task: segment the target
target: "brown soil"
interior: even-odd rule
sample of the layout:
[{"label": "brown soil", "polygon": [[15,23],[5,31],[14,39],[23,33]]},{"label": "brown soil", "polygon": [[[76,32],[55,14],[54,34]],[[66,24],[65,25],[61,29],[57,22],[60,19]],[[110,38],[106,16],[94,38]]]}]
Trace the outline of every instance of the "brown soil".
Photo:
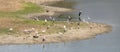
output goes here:
[{"label": "brown soil", "polygon": [[4,11],[7,12],[20,10],[22,7],[22,3],[21,5],[20,0],[0,0],[0,11]]}]

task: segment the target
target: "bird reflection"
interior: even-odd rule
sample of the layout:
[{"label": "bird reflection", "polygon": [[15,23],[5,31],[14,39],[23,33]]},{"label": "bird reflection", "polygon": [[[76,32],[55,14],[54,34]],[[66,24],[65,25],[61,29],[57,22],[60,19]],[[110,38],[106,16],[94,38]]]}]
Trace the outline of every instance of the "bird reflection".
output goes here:
[{"label": "bird reflection", "polygon": [[45,49],[45,45],[43,43],[42,45],[42,52],[46,52]]}]

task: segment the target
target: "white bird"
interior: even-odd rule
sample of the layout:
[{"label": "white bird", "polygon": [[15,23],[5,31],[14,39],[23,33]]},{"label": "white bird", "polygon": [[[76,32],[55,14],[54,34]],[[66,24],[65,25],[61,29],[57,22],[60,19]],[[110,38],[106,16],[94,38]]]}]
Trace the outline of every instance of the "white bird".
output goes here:
[{"label": "white bird", "polygon": [[47,22],[47,19],[45,19],[45,22]]},{"label": "white bird", "polygon": [[9,28],[10,31],[14,30],[12,29],[14,28]]},{"label": "white bird", "polygon": [[83,22],[86,22],[85,18],[84,20],[83,18]]},{"label": "white bird", "polygon": [[42,30],[43,33],[47,32],[45,31],[47,30]]},{"label": "white bird", "polygon": [[36,15],[35,19],[38,21],[40,20],[38,19]]},{"label": "white bird", "polygon": [[64,24],[64,29],[66,29],[66,26]]},{"label": "white bird", "polygon": [[88,15],[87,18],[89,21],[91,19]]},{"label": "white bird", "polygon": [[30,33],[29,30],[25,29],[24,32],[26,33]]},{"label": "white bird", "polygon": [[39,35],[38,31],[35,31],[35,36],[39,36]]},{"label": "white bird", "polygon": [[61,35],[64,33],[61,32],[57,32]]},{"label": "white bird", "polygon": [[66,26],[64,24],[64,32],[68,31],[67,30]]},{"label": "white bird", "polygon": [[84,19],[83,18],[83,22],[88,23],[90,23]]},{"label": "white bird", "polygon": [[31,33],[33,31],[30,29],[25,29],[24,32],[27,33]]},{"label": "white bird", "polygon": [[64,30],[67,30],[67,28],[64,24],[64,28],[63,26]]},{"label": "white bird", "polygon": [[35,28],[31,28],[32,31],[35,31]]},{"label": "white bird", "polygon": [[24,32],[27,32],[29,30],[25,29]]}]

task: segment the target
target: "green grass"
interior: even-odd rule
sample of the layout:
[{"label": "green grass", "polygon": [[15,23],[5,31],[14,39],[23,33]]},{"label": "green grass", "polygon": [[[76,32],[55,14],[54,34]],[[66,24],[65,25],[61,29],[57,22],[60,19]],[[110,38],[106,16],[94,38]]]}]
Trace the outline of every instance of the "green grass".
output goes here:
[{"label": "green grass", "polygon": [[[14,28],[14,30],[13,31],[9,31],[9,28],[6,28],[11,26],[8,26],[0,27],[0,34],[16,34],[18,32],[22,33],[20,32],[24,30],[23,26],[24,27],[26,27],[27,24],[28,26],[31,25],[30,28],[32,27],[32,26],[37,28],[40,29],[41,29],[42,26],[43,30],[45,28],[49,25],[52,27],[49,29],[48,30],[45,34],[50,34],[54,33],[63,32],[64,31],[63,26],[65,25],[70,28],[71,27],[77,27],[77,26],[76,22],[73,22],[73,24],[68,24],[67,22],[59,21],[58,21],[53,24],[53,22],[52,21],[44,22],[44,20],[37,21],[33,20],[27,19],[21,16],[24,15],[34,13],[39,13],[44,12],[44,8],[41,7],[35,4],[29,2],[25,3],[23,1],[22,5],[23,3],[23,8],[20,10],[13,12],[4,12],[0,11],[0,17],[2,20],[2,17],[8,17],[6,18],[10,20],[9,17],[10,18],[14,19],[16,20],[11,20],[12,21],[10,22],[6,22],[4,23],[8,23],[12,24],[12,28]],[[80,23],[81,27],[84,27],[88,25],[85,23]],[[62,18],[65,18],[67,16],[64,15],[62,15],[58,17]],[[23,29],[21,31],[18,29],[22,26]],[[59,23],[60,26],[54,26],[57,24],[58,25]],[[40,33],[42,33],[41,31]],[[38,26],[40,27],[37,27]]]},{"label": "green grass", "polygon": [[45,10],[43,8],[37,5],[30,2],[26,2],[28,3],[23,3],[23,7],[24,6],[22,10],[17,11],[14,13],[22,14],[35,13],[43,12]]},{"label": "green grass", "polygon": [[15,34],[16,33],[15,29],[14,31],[10,31],[9,28],[7,28],[3,27],[5,28],[0,28],[0,34]]},{"label": "green grass", "polygon": [[[12,23],[17,24],[24,24],[22,25],[26,24],[37,25],[52,25],[54,23],[52,21],[44,22],[44,20],[37,21],[35,20],[31,20],[25,19],[21,19],[21,21],[15,21]],[[20,20],[19,18],[18,20]]]},{"label": "green grass", "polygon": [[24,15],[32,13],[39,13],[44,12],[44,8],[41,7],[36,4],[29,2],[25,3],[23,3],[23,8],[20,10],[13,12],[4,12],[0,11],[0,17],[22,17],[22,15]]}]

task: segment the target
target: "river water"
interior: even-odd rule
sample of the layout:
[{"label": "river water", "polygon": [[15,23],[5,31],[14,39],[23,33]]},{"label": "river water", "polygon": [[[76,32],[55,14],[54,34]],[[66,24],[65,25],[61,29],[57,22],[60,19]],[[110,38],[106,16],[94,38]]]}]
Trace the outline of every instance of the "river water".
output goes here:
[{"label": "river water", "polygon": [[75,41],[71,42],[59,43],[54,43],[42,45],[43,44],[27,45],[1,45],[0,48],[0,52],[120,52],[120,22],[119,24],[120,20],[120,0],[65,0],[68,1],[74,1],[78,3],[73,7],[77,10],[74,14],[76,16],[78,15],[78,11],[81,10],[82,12],[82,18],[85,18],[89,16],[92,19],[88,20],[92,22],[104,23],[108,24],[112,26],[112,32],[101,35],[96,36],[96,38],[88,39],[89,40]]}]

